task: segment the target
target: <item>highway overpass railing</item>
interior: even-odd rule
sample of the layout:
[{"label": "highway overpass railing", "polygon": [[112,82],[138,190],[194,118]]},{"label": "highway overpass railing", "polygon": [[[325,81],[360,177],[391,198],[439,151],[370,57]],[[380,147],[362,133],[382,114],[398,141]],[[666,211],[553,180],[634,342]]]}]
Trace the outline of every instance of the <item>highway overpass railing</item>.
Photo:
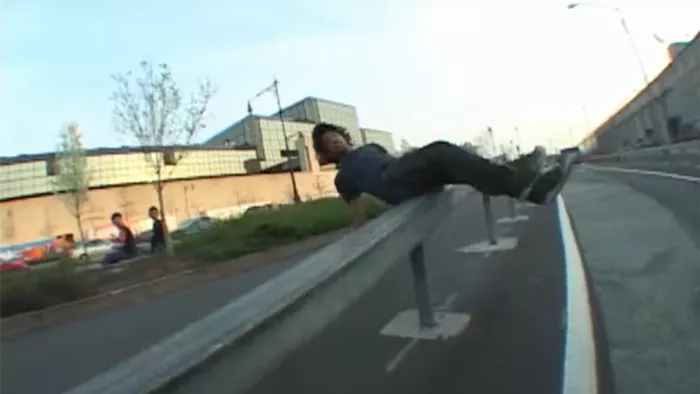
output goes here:
[{"label": "highway overpass railing", "polygon": [[[317,252],[295,266],[210,314],[128,360],[70,390],[66,394],[128,394],[161,392],[175,387],[193,373],[215,363],[219,356],[233,357],[236,367],[229,373],[241,391],[249,387],[271,369],[289,352],[302,344],[336,318],[353,302],[377,282],[389,268],[409,258],[420,326],[430,327],[436,324],[430,297],[423,244],[440,223],[446,220],[474,191],[468,187],[448,186],[443,192],[422,197],[396,207],[341,239]],[[488,238],[486,247],[497,247],[499,240],[490,197],[483,195],[483,200]],[[510,202],[512,221],[517,221],[515,206]]]},{"label": "highway overpass railing", "polygon": [[619,162],[635,162],[656,161],[660,159],[677,160],[677,159],[696,160],[700,161],[700,140],[686,142],[634,150],[624,151],[609,154],[591,155],[583,155],[579,158],[581,162],[594,164],[599,163],[603,164]]}]

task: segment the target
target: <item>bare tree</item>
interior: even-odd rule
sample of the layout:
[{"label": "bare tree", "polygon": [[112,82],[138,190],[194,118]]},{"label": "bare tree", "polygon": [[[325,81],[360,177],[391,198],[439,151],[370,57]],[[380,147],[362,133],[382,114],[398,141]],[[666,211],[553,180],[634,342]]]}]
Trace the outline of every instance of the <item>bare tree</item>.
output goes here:
[{"label": "bare tree", "polygon": [[464,142],[462,145],[462,148],[472,153],[480,155],[482,154],[483,148],[477,144],[468,142]]},{"label": "bare tree", "polygon": [[84,251],[87,255],[85,239],[85,234],[82,221],[86,204],[88,200],[88,192],[91,178],[78,124],[73,121],[60,135],[60,140],[53,165],[53,183],[54,191],[64,202],[70,214],[75,218],[80,238],[83,242]]},{"label": "bare tree", "polygon": [[199,84],[197,92],[191,96],[189,102],[184,102],[180,90],[175,81],[170,67],[166,64],[154,66],[148,62],[140,62],[141,76],[134,76],[131,72],[113,76],[118,86],[112,96],[114,125],[117,132],[135,140],[141,146],[146,161],[150,167],[153,176],[152,183],[156,191],[163,228],[165,235],[167,254],[173,256],[172,244],[167,227],[163,193],[166,183],[170,178],[178,163],[184,156],[187,151],[177,148],[190,145],[198,131],[205,127],[203,119],[209,102],[215,91],[208,79]]},{"label": "bare tree", "polygon": [[8,208],[4,213],[2,220],[0,220],[0,228],[2,231],[0,241],[2,241],[9,244],[11,239],[15,236],[15,231],[14,214],[12,209]]},{"label": "bare tree", "polygon": [[138,209],[135,204],[131,199],[128,190],[125,188],[118,188],[117,194],[119,199],[119,203],[120,211],[125,217],[127,222],[131,223],[135,222],[135,218],[142,214]]},{"label": "bare tree", "polygon": [[45,207],[43,211],[44,223],[43,227],[41,231],[41,235],[46,238],[53,237],[56,227],[53,222],[52,218],[52,214],[50,210]]}]

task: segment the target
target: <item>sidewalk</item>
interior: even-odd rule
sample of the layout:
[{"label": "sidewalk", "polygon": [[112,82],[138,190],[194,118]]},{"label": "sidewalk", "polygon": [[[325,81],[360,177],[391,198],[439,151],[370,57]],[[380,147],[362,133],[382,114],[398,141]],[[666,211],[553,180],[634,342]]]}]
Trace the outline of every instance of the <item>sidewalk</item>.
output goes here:
[{"label": "sidewalk", "polygon": [[[541,394],[558,393],[561,387],[563,342],[562,315],[565,299],[564,274],[555,207],[530,208],[525,211],[531,216],[529,221],[500,227],[520,240],[516,249],[491,253],[466,253],[457,250],[486,239],[481,199],[470,198],[463,210],[447,220],[426,244],[426,263],[432,300],[443,319],[457,322],[443,338],[410,338],[418,322],[388,325],[405,311],[415,308],[412,280],[408,261],[398,262],[378,284],[347,309],[318,335],[284,359],[273,371],[261,372],[259,383],[245,392],[249,394],[285,393],[327,394],[393,394],[458,393]],[[241,388],[233,361],[224,355],[217,363],[197,373],[169,392],[183,394],[239,393]],[[506,216],[503,204],[495,203],[498,218]],[[265,353],[265,344],[258,344],[260,352]]]},{"label": "sidewalk", "polygon": [[[609,342],[615,386],[618,394],[697,394],[700,387],[700,265],[700,251],[683,226],[670,210],[644,194],[591,170],[577,173],[565,190],[564,195],[588,268],[592,283],[601,306],[604,323]],[[667,180],[648,177],[646,181],[666,190],[673,185]],[[691,195],[678,198],[692,205]],[[678,192],[688,185],[678,184]],[[698,203],[700,196],[696,196],[694,202]]]}]

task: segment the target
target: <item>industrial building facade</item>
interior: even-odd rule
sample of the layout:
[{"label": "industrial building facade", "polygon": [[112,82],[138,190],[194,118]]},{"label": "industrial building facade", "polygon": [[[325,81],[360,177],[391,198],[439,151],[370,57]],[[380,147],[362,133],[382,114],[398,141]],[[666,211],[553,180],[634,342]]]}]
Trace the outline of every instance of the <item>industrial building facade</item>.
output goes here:
[{"label": "industrial building facade", "polygon": [[355,107],[349,105],[312,97],[308,97],[282,110],[282,120],[278,113],[268,116],[249,115],[208,140],[204,145],[226,147],[243,147],[254,146],[257,150],[258,157],[261,161],[259,166],[262,170],[278,165],[286,160],[287,155],[294,156],[295,152],[285,152],[285,136],[291,150],[294,150],[295,142],[300,134],[307,138],[311,138],[311,132],[315,124],[323,122],[335,124],[346,128],[355,146],[364,145],[368,143],[378,143],[392,153],[396,152],[391,133],[380,130],[361,128]]},{"label": "industrial building facade", "polygon": [[692,41],[675,50],[671,63],[641,92],[594,131],[582,144],[583,150],[608,153],[645,146],[677,142],[700,138],[700,33]]},{"label": "industrial building facade", "polygon": [[[248,174],[266,171],[287,161],[287,157],[298,166],[297,141],[300,133],[308,139],[315,123],[328,122],[347,127],[356,145],[372,142],[379,143],[391,152],[395,151],[391,134],[383,131],[360,128],[356,110],[353,106],[315,98],[306,98],[284,109],[283,116],[290,152],[286,152],[282,123],[278,114],[267,116],[248,116],[232,125],[203,144],[197,146],[173,147],[167,152],[157,152],[139,147],[103,148],[86,151],[91,172],[91,187],[95,188],[152,182],[154,177],[152,160],[159,160],[163,165],[166,180],[180,180]],[[14,200],[53,193],[56,155],[52,153],[31,155],[24,155],[8,158],[0,158],[0,201]],[[177,157],[177,163],[173,162],[173,157]]]}]

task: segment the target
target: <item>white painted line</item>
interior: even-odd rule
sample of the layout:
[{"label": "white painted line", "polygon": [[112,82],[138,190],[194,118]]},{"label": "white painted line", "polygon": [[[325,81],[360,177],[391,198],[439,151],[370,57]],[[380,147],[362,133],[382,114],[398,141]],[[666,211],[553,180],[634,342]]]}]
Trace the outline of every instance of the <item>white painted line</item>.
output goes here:
[{"label": "white painted line", "polygon": [[582,259],[562,196],[558,196],[557,201],[558,218],[564,253],[566,276],[566,325],[563,381],[561,394],[597,394],[596,357],[588,289]]},{"label": "white painted line", "polygon": [[663,177],[678,180],[688,181],[689,182],[700,183],[700,177],[696,177],[676,174],[664,172],[654,171],[635,169],[621,168],[617,167],[603,167],[586,165],[591,169],[615,172],[638,174],[639,175],[647,175]]},{"label": "white painted line", "polygon": [[445,302],[441,305],[436,308],[437,311],[447,311],[451,309],[456,301],[460,293],[456,292],[446,298]]},{"label": "white painted line", "polygon": [[400,350],[389,362],[385,367],[385,371],[389,373],[393,372],[397,367],[418,343],[422,339],[436,339],[447,338],[457,335],[466,329],[471,319],[470,315],[461,313],[447,313],[452,308],[458,297],[459,293],[455,292],[446,299],[444,303],[435,309],[436,326],[429,328],[420,328],[417,310],[410,310],[402,312],[385,326],[380,332],[381,335],[394,336],[402,338],[410,338],[410,341],[404,346]]},{"label": "white painted line", "polygon": [[524,221],[528,221],[529,217],[525,215],[518,215],[514,217],[507,217],[499,218],[497,221],[498,224],[509,224]]},{"label": "white painted line", "polygon": [[457,249],[457,251],[465,253],[490,253],[500,251],[505,251],[513,249],[518,245],[518,239],[514,237],[505,237],[503,238],[499,238],[497,244],[493,245],[487,240],[473,244]]},{"label": "white painted line", "polygon": [[523,210],[531,208],[537,207],[537,205],[532,203],[526,202],[520,202],[522,203],[517,203],[515,204],[516,210]]},{"label": "white painted line", "polygon": [[419,339],[414,338],[406,344],[385,367],[385,372],[389,373],[393,372],[396,368],[417,344]]}]

